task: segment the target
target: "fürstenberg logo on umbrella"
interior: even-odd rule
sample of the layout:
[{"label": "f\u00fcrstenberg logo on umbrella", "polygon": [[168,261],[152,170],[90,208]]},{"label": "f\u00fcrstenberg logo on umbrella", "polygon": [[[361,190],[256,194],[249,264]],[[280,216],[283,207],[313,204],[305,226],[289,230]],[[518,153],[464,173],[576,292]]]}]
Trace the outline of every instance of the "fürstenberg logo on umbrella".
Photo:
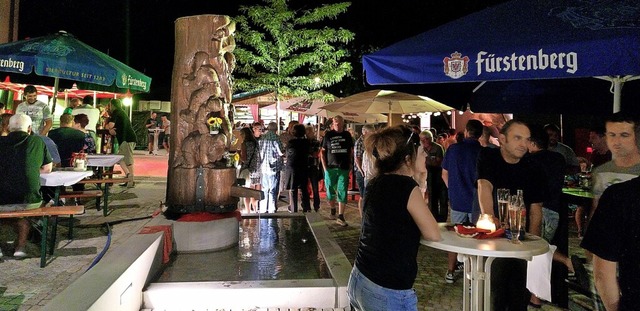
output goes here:
[{"label": "f\u00fcrstenberg logo on umbrella", "polygon": [[21,72],[23,72],[24,68],[24,62],[22,61],[18,61],[11,59],[13,58],[5,59],[0,58],[0,67],[10,69],[16,69],[20,71]]},{"label": "f\u00fcrstenberg logo on umbrella", "polygon": [[[498,72],[515,71],[548,70],[565,70],[567,73],[574,74],[578,71],[578,56],[576,52],[570,52],[566,53],[562,52],[546,54],[541,48],[536,54],[524,55],[520,55],[513,53],[509,55],[497,56],[493,53],[483,51],[479,51],[475,62],[477,67],[477,76]],[[469,58],[468,56],[461,57],[461,53],[455,52],[450,55],[452,56],[443,58],[444,68],[444,73],[455,80],[467,74]]]},{"label": "f\u00fcrstenberg logo on umbrella", "polygon": [[123,73],[121,77],[122,83],[125,86],[129,85],[130,86],[136,86],[140,87],[144,90],[148,89],[147,88],[147,84],[144,80],[137,79],[129,75],[124,74]]}]

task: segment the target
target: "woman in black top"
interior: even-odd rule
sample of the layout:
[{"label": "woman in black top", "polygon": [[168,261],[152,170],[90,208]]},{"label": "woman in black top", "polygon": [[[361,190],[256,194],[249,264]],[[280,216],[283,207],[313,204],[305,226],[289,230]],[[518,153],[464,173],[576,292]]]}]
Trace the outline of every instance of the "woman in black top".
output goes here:
[{"label": "woman in black top", "polygon": [[302,200],[301,204],[304,212],[310,211],[309,191],[307,191],[309,158],[311,149],[310,142],[305,135],[305,127],[301,124],[295,124],[292,131],[293,139],[289,140],[285,150],[287,161],[283,178],[284,180],[285,190],[289,190],[290,205],[288,211],[294,213],[298,211],[298,189],[301,189],[302,196]]},{"label": "woman in black top", "polygon": [[[242,163],[238,178],[245,178],[245,187],[250,187],[257,190],[261,190],[261,176],[260,167],[261,161],[258,141],[256,139],[253,134],[251,129],[247,128],[243,128],[241,131],[241,135],[243,140],[240,151],[240,159]],[[258,210],[258,201],[254,198],[244,198],[245,213],[249,213],[252,210]]]},{"label": "woman in black top", "polygon": [[440,232],[435,219],[425,204],[417,184],[412,177],[416,154],[411,138],[411,132],[405,125],[381,130],[369,136],[365,141],[365,150],[371,155],[378,173],[367,185],[363,206],[363,216],[361,233],[354,266],[348,283],[348,295],[352,306],[359,310],[417,310],[417,298],[412,288],[417,272],[416,257],[421,237],[428,240],[440,240]]}]

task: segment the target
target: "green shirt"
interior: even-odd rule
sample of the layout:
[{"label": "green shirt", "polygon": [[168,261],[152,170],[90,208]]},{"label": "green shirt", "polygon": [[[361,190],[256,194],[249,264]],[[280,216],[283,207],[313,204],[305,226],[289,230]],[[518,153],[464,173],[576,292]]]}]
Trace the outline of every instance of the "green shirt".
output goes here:
[{"label": "green shirt", "polygon": [[119,109],[114,109],[110,115],[110,122],[113,122],[116,133],[116,137],[119,144],[123,144],[125,142],[129,142],[136,143],[136,136],[131,124],[126,114],[123,110]]},{"label": "green shirt", "polygon": [[30,135],[25,132],[18,131],[9,133],[7,137],[0,137],[0,171],[4,177],[0,179],[0,204],[21,204],[38,203],[42,201],[40,190],[40,167],[52,162],[52,158],[46,148],[44,141],[38,135]]}]

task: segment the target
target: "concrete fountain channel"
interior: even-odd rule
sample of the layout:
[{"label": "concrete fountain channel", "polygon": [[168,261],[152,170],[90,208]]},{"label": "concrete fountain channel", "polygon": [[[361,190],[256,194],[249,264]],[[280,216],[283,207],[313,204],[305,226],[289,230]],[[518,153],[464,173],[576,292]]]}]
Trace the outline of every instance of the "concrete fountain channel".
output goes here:
[{"label": "concrete fountain channel", "polygon": [[[169,264],[163,264],[164,233],[134,235],[120,247],[110,250],[100,262],[68,287],[45,306],[45,310],[258,310],[336,309],[349,307],[346,289],[351,266],[348,260],[332,236],[321,215],[314,213],[308,213],[303,216],[281,217],[245,217],[239,224],[237,243],[231,247],[214,252],[194,254],[183,251],[192,241],[184,241],[180,236],[172,240],[179,252]],[[170,225],[175,233],[176,223],[157,216],[146,227]]]}]

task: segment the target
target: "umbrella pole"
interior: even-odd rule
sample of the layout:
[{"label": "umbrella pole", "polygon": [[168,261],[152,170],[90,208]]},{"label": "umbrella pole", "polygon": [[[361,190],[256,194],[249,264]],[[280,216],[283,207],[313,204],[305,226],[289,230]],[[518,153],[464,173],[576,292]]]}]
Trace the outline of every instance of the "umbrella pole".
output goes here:
[{"label": "umbrella pole", "polygon": [[614,99],[613,102],[613,112],[615,113],[620,111],[621,107],[621,99],[622,79],[618,76],[617,76],[613,78]]},{"label": "umbrella pole", "polygon": [[51,114],[53,115],[55,111],[57,101],[57,97],[59,82],[59,78],[56,77],[54,80],[53,101],[52,99],[53,106],[51,110]]}]

